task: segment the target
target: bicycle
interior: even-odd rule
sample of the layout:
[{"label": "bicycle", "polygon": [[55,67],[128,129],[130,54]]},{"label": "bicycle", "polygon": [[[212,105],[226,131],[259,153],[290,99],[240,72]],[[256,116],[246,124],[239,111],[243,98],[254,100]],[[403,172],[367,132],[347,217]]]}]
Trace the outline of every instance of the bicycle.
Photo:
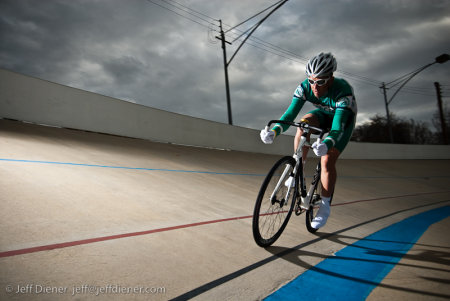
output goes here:
[{"label": "bicycle", "polygon": [[254,239],[257,244],[262,247],[267,247],[273,244],[280,236],[287,225],[293,211],[298,216],[306,211],[306,227],[309,232],[314,233],[318,230],[311,227],[311,223],[317,213],[319,205],[321,201],[321,183],[320,179],[321,171],[321,166],[320,159],[317,165],[308,192],[306,189],[306,183],[304,175],[304,164],[302,158],[303,146],[311,146],[307,141],[307,135],[311,132],[319,135],[318,140],[319,143],[328,130],[311,126],[303,120],[299,123],[277,120],[271,120],[266,127],[267,131],[272,123],[282,123],[304,129],[301,137],[300,142],[293,156],[284,156],[273,165],[263,182],[256,200],[253,216],[252,226]]}]

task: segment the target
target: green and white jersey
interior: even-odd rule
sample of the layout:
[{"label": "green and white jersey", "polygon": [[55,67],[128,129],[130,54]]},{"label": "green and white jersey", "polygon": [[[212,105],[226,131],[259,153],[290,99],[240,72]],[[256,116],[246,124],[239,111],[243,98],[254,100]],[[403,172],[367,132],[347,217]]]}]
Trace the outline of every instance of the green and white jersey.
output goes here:
[{"label": "green and white jersey", "polygon": [[[339,143],[339,140],[346,137],[343,133],[349,123],[352,123],[353,128],[356,120],[357,107],[353,89],[348,82],[343,79],[335,78],[326,95],[319,98],[315,96],[307,79],[300,84],[295,91],[291,104],[279,120],[294,121],[306,101],[311,103],[322,113],[329,116],[332,120],[330,133],[324,141],[327,145],[329,149]],[[287,130],[290,125],[278,124],[273,129],[278,134]]]}]

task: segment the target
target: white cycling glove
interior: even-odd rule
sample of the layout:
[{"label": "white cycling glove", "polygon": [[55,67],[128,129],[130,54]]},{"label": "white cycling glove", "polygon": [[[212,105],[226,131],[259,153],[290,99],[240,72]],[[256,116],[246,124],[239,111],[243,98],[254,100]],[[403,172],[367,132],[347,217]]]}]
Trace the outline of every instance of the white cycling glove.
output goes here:
[{"label": "white cycling glove", "polygon": [[275,138],[275,131],[271,130],[263,129],[262,131],[261,129],[260,135],[262,142],[264,142],[266,144],[272,144]]},{"label": "white cycling glove", "polygon": [[322,142],[318,143],[317,141],[313,143],[311,147],[313,148],[313,150],[317,157],[318,156],[323,156],[327,154],[328,150],[328,148],[326,144]]}]

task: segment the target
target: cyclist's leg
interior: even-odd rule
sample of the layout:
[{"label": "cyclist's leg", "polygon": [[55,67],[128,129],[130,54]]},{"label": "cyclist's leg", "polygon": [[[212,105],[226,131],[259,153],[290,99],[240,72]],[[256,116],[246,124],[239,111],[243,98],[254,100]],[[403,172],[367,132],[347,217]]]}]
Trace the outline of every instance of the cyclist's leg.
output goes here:
[{"label": "cyclist's leg", "polygon": [[311,231],[308,227],[309,232],[313,232],[325,225],[330,214],[330,205],[336,181],[337,176],[336,167],[336,162],[340,154],[339,150],[333,147],[329,150],[327,154],[321,157],[321,199],[320,206],[314,218],[310,223]]},{"label": "cyclist's leg", "polygon": [[339,150],[333,147],[326,155],[321,157],[321,165],[322,167],[321,172],[322,192],[322,196],[327,198],[331,197],[334,190],[335,183],[337,178],[336,163],[340,154]]},{"label": "cyclist's leg", "polygon": [[351,138],[355,124],[354,120],[349,122],[344,131],[342,138],[338,142],[327,154],[321,158],[322,170],[321,174],[322,184],[322,196],[327,197],[331,197],[333,193],[337,177],[336,162],[341,154],[344,150]]},{"label": "cyclist's leg", "polygon": [[331,148],[327,154],[321,158],[321,167],[322,165],[321,176],[322,190],[321,195],[322,201],[319,210],[314,219],[311,223],[311,228],[316,229],[322,227],[326,224],[328,217],[330,213],[330,204],[331,200],[334,190],[337,178],[336,163],[340,155],[345,148],[349,141],[353,131],[354,125],[353,121],[344,131],[342,139],[334,146],[336,147]]},{"label": "cyclist's leg", "polygon": [[[302,119],[307,120],[310,125],[312,126],[319,127],[320,125],[320,120],[318,116],[319,115],[314,114],[315,112],[316,111],[312,111],[302,117]],[[294,152],[296,151],[300,142],[301,137],[303,133],[303,131],[301,128],[297,128],[297,132],[295,137],[294,140]],[[309,147],[304,147],[302,151],[303,151],[303,155],[302,158],[304,162],[306,158],[308,153]],[[310,134],[312,133],[309,133],[308,137],[307,138],[309,142]]]}]

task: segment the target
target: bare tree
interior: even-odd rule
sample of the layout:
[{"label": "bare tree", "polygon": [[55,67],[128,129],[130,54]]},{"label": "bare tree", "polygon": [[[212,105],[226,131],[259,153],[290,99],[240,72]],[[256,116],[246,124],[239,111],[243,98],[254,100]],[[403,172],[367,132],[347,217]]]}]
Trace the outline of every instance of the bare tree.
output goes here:
[{"label": "bare tree", "polygon": [[[439,143],[444,143],[443,131],[441,123],[441,119],[440,116],[439,111],[435,111],[437,112],[433,115],[433,118],[432,123],[436,130],[435,138],[438,144]],[[450,131],[450,111],[447,107],[443,107],[445,108],[443,109],[447,136],[449,135]],[[449,140],[448,138],[447,141]]]},{"label": "bare tree", "polygon": [[[423,122],[418,122],[411,119],[409,120],[402,119],[391,113],[390,116],[391,123],[394,139],[394,143],[405,144],[432,144],[436,143],[435,136],[428,127],[427,123]],[[360,142],[389,143],[388,126],[386,117],[378,115],[375,115],[367,122],[355,128],[352,140]]]}]

